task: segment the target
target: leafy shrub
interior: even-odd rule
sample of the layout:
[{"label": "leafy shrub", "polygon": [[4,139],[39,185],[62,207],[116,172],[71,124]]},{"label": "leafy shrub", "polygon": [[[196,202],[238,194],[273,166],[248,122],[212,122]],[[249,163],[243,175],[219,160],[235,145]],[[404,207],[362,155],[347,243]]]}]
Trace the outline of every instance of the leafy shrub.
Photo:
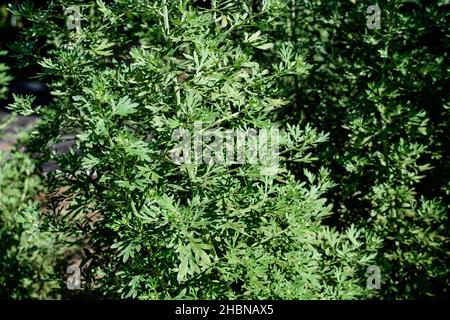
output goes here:
[{"label": "leafy shrub", "polygon": [[378,1],[381,12],[381,29],[366,28],[367,8],[373,1],[297,1],[296,48],[307,55],[306,60],[312,64],[309,75],[298,88],[291,84],[291,92],[296,94],[296,107],[289,110],[287,118],[301,118],[330,134],[330,142],[323,147],[319,157],[324,165],[332,169],[331,176],[337,185],[329,195],[338,214],[328,222],[333,225],[345,227],[356,222],[358,227],[375,232],[384,242],[377,264],[381,267],[383,275],[382,295],[386,298],[417,298],[435,296],[442,297],[449,292],[449,222],[448,218],[450,181],[449,156],[448,152],[450,116],[449,109],[448,45],[449,1]]},{"label": "leafy shrub", "polygon": [[[70,187],[63,197],[67,204],[55,225],[64,236],[85,237],[89,243],[87,264],[83,265],[84,290],[115,297],[159,298],[279,298],[283,299],[354,298],[366,296],[364,270],[376,255],[377,240],[351,226],[340,232],[322,225],[321,220],[331,214],[331,209],[323,195],[333,186],[326,168],[304,167],[301,176],[295,176],[289,169],[293,162],[311,164],[317,145],[326,142],[328,137],[309,125],[280,127],[274,115],[288,103],[281,82],[288,77],[306,73],[306,64],[288,43],[275,49],[273,57],[273,29],[284,27],[285,2],[276,0],[266,1],[259,7],[250,7],[243,1],[214,1],[209,9],[193,5],[191,1],[141,1],[133,0],[99,1],[51,1],[48,7],[33,12],[26,4],[11,9],[33,22],[33,26],[23,32],[26,40],[34,40],[35,48],[27,41],[15,47],[22,53],[22,60],[40,64],[43,68],[41,76],[52,88],[55,99],[51,105],[37,110],[42,119],[29,149],[42,155],[41,161],[55,160],[60,168],[49,175],[50,188]],[[222,164],[174,163],[169,154],[176,144],[172,137],[174,130],[185,129],[192,133],[197,122],[210,129],[280,129],[280,163],[276,174],[264,175],[258,165],[248,163],[228,165]],[[68,7],[78,4],[82,15],[80,30],[67,30],[62,14]],[[68,136],[74,136],[74,147],[67,153],[53,153],[49,147]],[[26,113],[31,108],[25,99],[17,98],[13,108]]]},{"label": "leafy shrub", "polygon": [[[376,296],[365,291],[364,267],[375,262],[382,270],[381,297],[386,299],[440,297],[448,294],[449,280],[448,212],[450,187],[448,141],[449,112],[448,71],[448,1],[381,1],[381,30],[366,28],[368,1],[144,1],[118,0],[114,1],[53,1],[35,11],[25,4],[11,8],[34,24],[24,30],[24,41],[14,45],[22,64],[41,65],[41,78],[51,86],[55,100],[50,106],[37,109],[43,120],[29,148],[42,156],[41,161],[56,160],[59,170],[49,174],[48,185],[52,189],[69,188],[55,201],[64,206],[51,222],[62,238],[86,238],[85,290],[104,295],[145,298],[352,298]],[[169,155],[177,143],[173,138],[175,130],[195,131],[198,121],[207,129],[280,129],[280,162],[276,175],[266,176],[256,164],[176,164]],[[80,29],[68,30],[62,13],[75,4],[81,12]],[[67,154],[55,153],[50,146],[72,136],[75,144]],[[30,99],[17,97],[11,108],[26,114],[33,112]]]}]

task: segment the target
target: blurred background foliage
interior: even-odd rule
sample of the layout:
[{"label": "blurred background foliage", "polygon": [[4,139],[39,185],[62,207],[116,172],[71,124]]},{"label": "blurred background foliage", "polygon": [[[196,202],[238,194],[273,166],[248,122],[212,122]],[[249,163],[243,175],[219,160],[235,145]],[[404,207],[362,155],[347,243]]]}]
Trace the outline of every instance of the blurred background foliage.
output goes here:
[{"label": "blurred background foliage", "polygon": [[381,29],[367,29],[366,24],[370,1],[295,1],[295,14],[298,19],[294,29],[297,49],[304,54],[311,66],[309,75],[299,84],[290,86],[296,101],[284,117],[291,120],[302,119],[330,133],[330,143],[322,146],[321,163],[331,169],[336,186],[328,198],[333,202],[336,213],[328,223],[335,226],[344,227],[357,222],[361,228],[373,231],[384,240],[382,254],[378,258],[382,269],[386,271],[384,298],[415,298],[448,294],[449,282],[449,257],[448,226],[450,166],[448,147],[449,143],[450,108],[449,45],[450,7],[448,1],[377,1],[381,11]]},{"label": "blurred background foliage", "polygon": [[40,178],[34,171],[34,164],[28,156],[19,152],[8,153],[0,151],[0,275],[0,298],[24,299],[37,298],[35,299],[56,298],[53,289],[58,288],[58,282],[54,272],[54,266],[57,260],[56,234],[46,229],[46,223],[42,213],[39,196],[43,189]]}]

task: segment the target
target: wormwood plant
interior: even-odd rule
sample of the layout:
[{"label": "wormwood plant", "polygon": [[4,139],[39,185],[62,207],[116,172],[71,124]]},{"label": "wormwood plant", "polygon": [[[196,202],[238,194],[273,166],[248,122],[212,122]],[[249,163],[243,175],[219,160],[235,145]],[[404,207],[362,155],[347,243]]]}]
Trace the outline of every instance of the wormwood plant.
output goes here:
[{"label": "wormwood plant", "polygon": [[296,48],[306,53],[308,62],[313,64],[310,75],[297,89],[291,84],[291,91],[296,93],[296,108],[291,109],[291,115],[313,123],[330,134],[330,141],[320,154],[321,162],[331,168],[336,187],[330,195],[338,214],[329,223],[338,226],[347,226],[352,223],[375,232],[383,239],[383,246],[377,260],[384,276],[382,293],[385,298],[413,298],[448,295],[449,280],[449,184],[450,178],[448,145],[449,141],[449,68],[448,45],[449,1],[377,1],[381,12],[380,29],[367,29],[368,16],[367,9],[373,1],[294,1]]},{"label": "wormwood plant", "polygon": [[[304,179],[296,178],[287,167],[288,163],[306,164],[312,162],[316,146],[329,138],[310,126],[279,125],[273,119],[274,112],[287,104],[283,89],[279,84],[281,79],[304,73],[306,66],[302,58],[288,45],[275,48],[267,30],[285,27],[277,18],[286,10],[284,1],[268,0],[256,8],[243,1],[212,1],[210,6],[185,0],[176,1],[51,1],[47,7],[34,10],[26,5],[12,7],[12,11],[32,21],[34,26],[24,31],[24,41],[16,46],[22,60],[42,66],[41,78],[53,89],[54,103],[36,110],[43,117],[29,149],[41,153],[41,161],[55,160],[60,168],[50,174],[48,181],[53,189],[67,186],[64,210],[54,213],[55,227],[65,236],[88,239],[83,269],[83,289],[110,296],[159,299],[178,298],[280,298],[284,299],[353,298],[365,296],[365,266],[374,259],[375,253],[365,248],[367,235],[352,226],[340,232],[322,225],[321,220],[332,212],[322,195],[332,186],[327,170],[304,171]],[[185,129],[191,132],[199,121],[205,129],[280,129],[280,150],[278,170],[271,175],[262,175],[260,165],[252,163],[175,163],[169,155],[178,142],[172,138],[174,130]],[[67,30],[63,13],[71,5],[77,5],[81,14],[80,29]],[[50,146],[72,135],[74,146],[68,153],[52,153]],[[264,64],[255,62],[272,49],[277,53],[276,59]],[[24,99],[16,98],[15,111],[30,112],[30,107]],[[368,248],[376,248],[376,240],[369,238]],[[202,141],[204,149],[211,145],[207,141]]]}]

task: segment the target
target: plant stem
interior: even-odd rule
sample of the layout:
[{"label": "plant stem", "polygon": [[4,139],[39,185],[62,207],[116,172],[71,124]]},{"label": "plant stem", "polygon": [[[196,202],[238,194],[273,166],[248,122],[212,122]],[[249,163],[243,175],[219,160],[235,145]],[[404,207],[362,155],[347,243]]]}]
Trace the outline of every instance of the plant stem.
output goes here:
[{"label": "plant stem", "polygon": [[164,27],[164,28],[168,35],[170,31],[169,22],[168,11],[167,4],[167,0],[162,0],[163,7],[163,11]]}]

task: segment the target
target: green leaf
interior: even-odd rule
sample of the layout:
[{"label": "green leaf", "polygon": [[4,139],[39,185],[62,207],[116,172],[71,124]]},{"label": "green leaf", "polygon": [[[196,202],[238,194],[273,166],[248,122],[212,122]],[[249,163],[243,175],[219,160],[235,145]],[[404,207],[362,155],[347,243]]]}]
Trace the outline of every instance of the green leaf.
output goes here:
[{"label": "green leaf", "polygon": [[137,111],[138,103],[132,103],[130,97],[126,96],[120,99],[117,103],[117,104],[113,105],[112,114],[113,115],[126,116],[134,113]]},{"label": "green leaf", "polygon": [[89,154],[83,158],[81,164],[83,169],[89,170],[96,166],[99,162],[100,164],[100,160],[93,156],[94,155]]},{"label": "green leaf", "polygon": [[256,48],[263,50],[268,50],[273,49],[274,45],[273,43],[267,43],[265,44],[256,46]]}]

